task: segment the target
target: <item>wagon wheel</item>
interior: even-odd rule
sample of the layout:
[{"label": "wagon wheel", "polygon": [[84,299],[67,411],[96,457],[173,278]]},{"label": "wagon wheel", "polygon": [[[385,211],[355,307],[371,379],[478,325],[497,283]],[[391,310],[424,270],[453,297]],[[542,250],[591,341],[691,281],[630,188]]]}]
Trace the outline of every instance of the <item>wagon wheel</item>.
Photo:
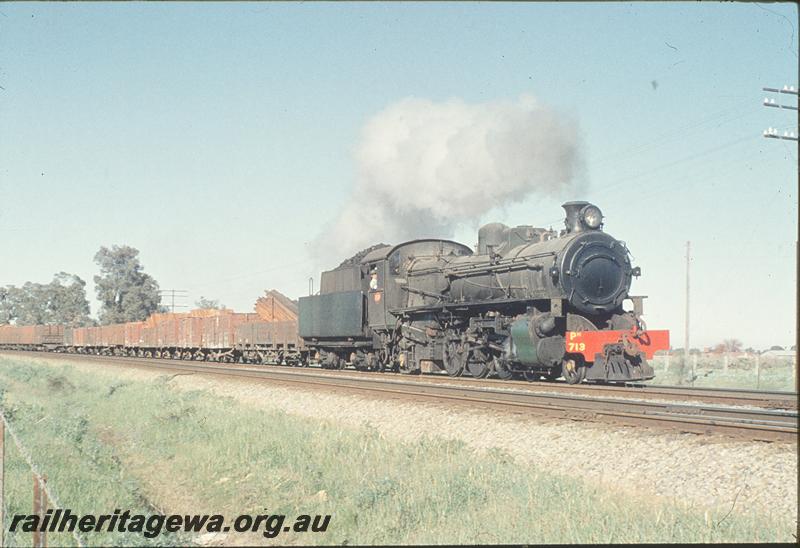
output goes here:
[{"label": "wagon wheel", "polygon": [[370,363],[368,355],[364,353],[359,351],[351,354],[351,362],[358,371],[371,371]]},{"label": "wagon wheel", "polygon": [[328,352],[325,357],[324,364],[324,368],[329,369],[342,369],[343,364],[341,359],[338,355],[333,352]]},{"label": "wagon wheel", "polygon": [[586,368],[579,365],[575,360],[566,358],[562,364],[562,375],[568,384],[577,384],[584,380],[586,373]]},{"label": "wagon wheel", "polygon": [[378,360],[374,352],[368,352],[365,359],[366,369],[368,371],[378,371]]},{"label": "wagon wheel", "polygon": [[456,377],[461,376],[467,363],[468,355],[469,354],[468,349],[465,344],[454,341],[447,344],[444,349],[443,363],[449,376]]},{"label": "wagon wheel", "polygon": [[376,369],[379,372],[383,372],[390,369],[389,359],[387,350],[384,348],[377,350],[376,357],[376,362],[377,360]]},{"label": "wagon wheel", "polygon": [[400,371],[399,364],[399,356],[397,350],[393,347],[388,347],[383,350],[381,363],[382,367],[382,371],[398,372]]},{"label": "wagon wheel", "polygon": [[488,356],[486,356],[480,349],[473,349],[468,358],[466,366],[466,369],[473,378],[485,378],[490,373],[492,364]]}]

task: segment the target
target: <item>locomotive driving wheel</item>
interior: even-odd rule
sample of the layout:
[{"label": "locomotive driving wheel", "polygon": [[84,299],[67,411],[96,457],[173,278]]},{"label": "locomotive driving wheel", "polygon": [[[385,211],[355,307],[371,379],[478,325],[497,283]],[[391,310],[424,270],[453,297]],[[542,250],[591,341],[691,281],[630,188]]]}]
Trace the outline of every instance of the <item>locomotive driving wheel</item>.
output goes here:
[{"label": "locomotive driving wheel", "polygon": [[468,347],[463,343],[456,341],[452,341],[445,346],[443,360],[445,368],[448,374],[453,377],[461,376],[467,363],[468,355],[469,354]]},{"label": "locomotive driving wheel", "polygon": [[473,349],[468,358],[466,365],[466,369],[473,378],[484,378],[491,372],[492,366],[491,358],[479,349]]}]

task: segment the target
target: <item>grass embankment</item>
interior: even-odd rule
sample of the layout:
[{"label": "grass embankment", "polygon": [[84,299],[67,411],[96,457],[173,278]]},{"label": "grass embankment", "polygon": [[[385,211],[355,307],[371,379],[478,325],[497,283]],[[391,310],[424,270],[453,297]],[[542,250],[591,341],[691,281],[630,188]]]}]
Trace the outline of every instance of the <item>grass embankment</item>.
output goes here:
[{"label": "grass embankment", "polygon": [[[525,543],[788,541],[793,531],[792,520],[707,513],[604,492],[572,478],[553,477],[552,470],[579,475],[581,455],[564,455],[563,462],[543,463],[540,468],[522,466],[500,452],[477,454],[462,444],[432,438],[408,444],[385,439],[375,429],[347,430],[331,422],[302,419],[279,412],[263,412],[204,391],[177,391],[165,375],[149,382],[115,380],[111,373],[86,374],[70,366],[54,366],[0,357],[0,377],[4,409],[64,505],[79,513],[109,513],[118,508],[147,513],[221,513],[230,518],[243,513],[286,513],[288,522],[297,514],[333,514],[326,533],[284,533],[269,542],[310,544],[455,543]],[[7,443],[7,515],[30,511],[31,472]],[[147,543],[137,535],[84,535],[91,545]],[[187,538],[160,536],[150,543],[182,544]],[[7,539],[13,546],[30,544],[28,533]],[[51,545],[71,544],[71,536],[50,537]],[[228,540],[234,544],[238,537],[233,532]]]}]

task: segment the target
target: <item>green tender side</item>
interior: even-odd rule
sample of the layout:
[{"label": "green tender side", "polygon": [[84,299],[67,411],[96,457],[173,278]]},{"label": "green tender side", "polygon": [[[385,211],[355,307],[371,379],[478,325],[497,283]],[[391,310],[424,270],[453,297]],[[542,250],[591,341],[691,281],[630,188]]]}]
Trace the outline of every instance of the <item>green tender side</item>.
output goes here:
[{"label": "green tender side", "polygon": [[299,298],[299,337],[306,338],[357,337],[364,335],[362,322],[364,303],[364,297],[361,290],[330,293]]},{"label": "green tender side", "polygon": [[515,321],[511,326],[511,336],[515,351],[517,361],[526,364],[534,364],[538,363],[538,356],[536,346],[530,335],[528,320],[523,318]]}]

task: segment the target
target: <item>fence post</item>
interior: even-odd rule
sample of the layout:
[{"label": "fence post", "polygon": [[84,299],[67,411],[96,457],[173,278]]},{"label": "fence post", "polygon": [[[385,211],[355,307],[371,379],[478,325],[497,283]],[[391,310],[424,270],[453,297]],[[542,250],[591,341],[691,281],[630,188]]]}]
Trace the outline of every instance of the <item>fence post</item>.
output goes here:
[{"label": "fence post", "polygon": [[725,352],[723,358],[723,371],[726,372],[728,371],[729,360],[729,356],[727,352]]},{"label": "fence post", "polygon": [[5,521],[4,508],[5,476],[4,478],[5,449],[4,445],[5,437],[5,422],[0,419],[0,546],[5,546],[4,541]]},{"label": "fence post", "polygon": [[[41,500],[39,479],[35,472],[32,472],[33,484],[33,515],[38,516],[40,515],[40,504]],[[38,548],[41,546],[41,542],[39,529],[37,525],[33,532],[33,547]]]},{"label": "fence post", "polygon": [[[41,478],[41,483],[42,487],[41,492],[42,501],[40,505],[41,513],[41,519],[40,523],[43,523],[45,518],[47,514],[48,508],[50,503],[48,493],[46,488],[47,482],[47,476],[43,475]],[[41,540],[43,548],[47,548],[48,545],[47,540],[47,531],[45,528],[42,532]]]},{"label": "fence post", "polygon": [[697,363],[698,361],[697,354],[692,354],[692,372],[691,370],[692,378],[692,385],[693,387],[694,383],[696,377]]},{"label": "fence post", "polygon": [[760,356],[757,352],[755,355],[755,364],[757,380],[757,390],[760,389]]},{"label": "fence post", "polygon": [[47,548],[47,531],[41,527],[45,518],[49,503],[49,499],[46,489],[47,476],[39,476],[36,472],[32,472],[33,480],[33,514],[39,517],[37,527],[33,532],[33,544],[34,548]]},{"label": "fence post", "polygon": [[665,361],[664,359],[665,368],[664,366],[665,373],[669,371],[670,354],[668,353],[665,354]]}]

